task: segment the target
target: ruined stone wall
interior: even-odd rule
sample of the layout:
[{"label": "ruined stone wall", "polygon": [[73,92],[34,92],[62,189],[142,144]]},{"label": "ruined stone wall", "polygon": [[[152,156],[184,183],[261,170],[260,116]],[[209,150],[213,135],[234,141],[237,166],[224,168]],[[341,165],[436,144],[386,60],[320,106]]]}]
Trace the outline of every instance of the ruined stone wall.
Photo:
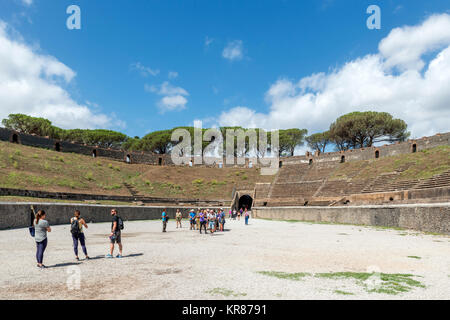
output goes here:
[{"label": "ruined stone wall", "polygon": [[450,131],[449,133],[439,134],[429,137],[425,137],[414,140],[409,140],[405,142],[386,145],[378,147],[374,147],[348,150],[339,152],[321,153],[307,154],[303,156],[296,156],[279,159],[285,164],[302,164],[309,163],[312,159],[313,163],[320,162],[341,162],[343,156],[345,162],[350,161],[368,160],[376,158],[376,152],[378,151],[379,158],[392,156],[402,154],[412,153],[415,145],[415,151],[417,152],[439,146],[446,145],[450,145]]},{"label": "ruined stone wall", "polygon": [[450,234],[450,203],[440,204],[418,204],[396,205],[363,206],[347,207],[274,207],[268,208],[264,207],[252,208],[252,217],[269,219],[290,220],[335,223],[400,228],[444,234]]},{"label": "ruined stone wall", "polygon": [[[70,152],[92,156],[95,150],[96,156],[110,158],[119,161],[127,161],[127,155],[131,163],[162,165],[173,165],[170,155],[161,155],[148,152],[127,152],[123,150],[113,149],[106,149],[93,146],[88,146],[31,135],[16,132],[4,128],[0,128],[0,140],[5,141],[13,142],[12,135],[17,135],[18,139],[18,143],[29,146],[44,148],[52,150],[58,149],[62,152]],[[450,145],[450,132],[414,140],[409,140],[406,142],[374,147],[350,150],[342,152],[335,152],[319,154],[307,154],[303,156],[299,156],[280,158],[280,162],[284,165],[301,164],[312,162],[321,162],[340,163],[344,156],[344,161],[353,161],[373,159],[377,151],[379,157],[385,157],[413,152],[414,144],[416,151],[427,149],[443,145]],[[237,165],[248,167],[251,161],[253,167],[261,167],[257,159],[247,159],[240,165],[236,160],[232,166]],[[231,166],[226,163],[225,158],[219,158],[211,160],[212,165],[207,165],[203,162],[203,166],[210,166],[219,167],[219,162],[224,166]],[[195,165],[194,156],[191,162]]]},{"label": "ruined stone wall", "polygon": [[62,204],[40,203],[0,203],[0,230],[16,228],[24,228],[30,225],[31,215],[30,205],[33,204],[35,210],[44,210],[46,213],[46,218],[51,225],[69,224],[70,219],[73,215],[75,210],[80,210],[83,217],[88,223],[92,223],[111,222],[110,209],[116,208],[120,217],[125,221],[125,232],[126,228],[126,221],[149,220],[161,219],[161,214],[163,209],[167,209],[168,216],[173,220],[175,217],[176,209],[182,209],[183,217],[187,218],[188,212],[191,208],[152,206],[153,207],[145,206],[115,206],[99,205],[77,204]]},{"label": "ruined stone wall", "polygon": [[154,154],[149,152],[129,152],[118,149],[107,149],[94,146],[90,146],[67,142],[44,137],[20,133],[4,128],[0,128],[0,140],[5,141],[13,142],[13,136],[17,135],[17,143],[28,146],[43,148],[56,151],[81,154],[91,156],[109,158],[114,160],[127,162],[127,157],[129,157],[130,163],[162,165],[168,165],[172,164],[170,156]]}]

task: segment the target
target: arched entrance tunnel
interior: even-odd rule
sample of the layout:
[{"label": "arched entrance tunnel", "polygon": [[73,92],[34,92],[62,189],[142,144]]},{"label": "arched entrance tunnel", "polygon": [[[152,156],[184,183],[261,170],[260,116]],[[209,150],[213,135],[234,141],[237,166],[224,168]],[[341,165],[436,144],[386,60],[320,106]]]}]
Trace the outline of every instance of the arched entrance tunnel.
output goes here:
[{"label": "arched entrance tunnel", "polygon": [[247,195],[244,195],[239,198],[238,207],[238,209],[246,209],[251,210],[253,202],[253,200],[251,196]]}]

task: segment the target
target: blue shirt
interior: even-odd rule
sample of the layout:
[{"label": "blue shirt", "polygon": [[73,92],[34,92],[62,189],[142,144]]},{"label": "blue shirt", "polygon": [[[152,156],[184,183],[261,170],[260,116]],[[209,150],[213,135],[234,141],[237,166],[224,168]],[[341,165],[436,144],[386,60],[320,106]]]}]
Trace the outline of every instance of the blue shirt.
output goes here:
[{"label": "blue shirt", "polygon": [[167,213],[166,212],[162,212],[162,221],[167,221]]},{"label": "blue shirt", "polygon": [[194,212],[190,212],[189,216],[190,214],[190,220],[194,219],[196,215],[196,213]]}]

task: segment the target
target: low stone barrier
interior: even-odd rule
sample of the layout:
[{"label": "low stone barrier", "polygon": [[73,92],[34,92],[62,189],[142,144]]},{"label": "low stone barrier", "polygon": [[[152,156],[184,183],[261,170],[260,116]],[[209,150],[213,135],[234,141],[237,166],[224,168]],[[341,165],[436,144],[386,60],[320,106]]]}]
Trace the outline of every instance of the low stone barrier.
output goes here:
[{"label": "low stone barrier", "polygon": [[[112,208],[116,208],[124,221],[128,221],[160,219],[162,211],[165,207],[171,220],[175,218],[176,209],[181,209],[184,218],[187,218],[188,211],[192,208],[182,207],[131,206],[116,206],[98,205],[76,204],[42,203],[8,203],[0,202],[0,230],[16,228],[23,228],[29,226],[31,221],[31,211],[30,206],[33,205],[36,211],[41,209],[46,211],[47,219],[51,225],[69,224],[69,220],[73,215],[75,209],[80,210],[82,217],[89,223],[111,222],[111,217],[110,212]],[[193,209],[197,209],[195,206]]]},{"label": "low stone barrier", "polygon": [[443,234],[450,234],[450,203],[438,203],[436,204],[416,204],[394,205],[327,207],[254,207],[252,210],[252,216],[259,218],[285,220],[292,220],[349,224],[401,228]]},{"label": "low stone barrier", "polygon": [[118,201],[127,202],[140,201],[144,203],[162,204],[166,203],[170,205],[177,203],[184,203],[191,204],[195,206],[200,205],[198,206],[209,205],[216,206],[220,205],[225,206],[230,200],[208,200],[196,199],[174,198],[163,198],[139,196],[121,196],[117,195],[95,194],[72,193],[62,192],[51,192],[47,191],[31,190],[8,188],[0,188],[0,196],[14,196],[38,198],[49,199],[54,199],[76,201],[84,201],[88,200],[99,201]]}]

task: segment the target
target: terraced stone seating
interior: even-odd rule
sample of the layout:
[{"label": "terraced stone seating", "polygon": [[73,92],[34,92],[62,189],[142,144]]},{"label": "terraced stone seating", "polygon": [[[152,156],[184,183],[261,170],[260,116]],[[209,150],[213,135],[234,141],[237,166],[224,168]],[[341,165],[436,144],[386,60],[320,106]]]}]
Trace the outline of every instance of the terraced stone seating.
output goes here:
[{"label": "terraced stone seating", "polygon": [[361,193],[372,193],[383,192],[387,191],[388,186],[398,177],[398,173],[390,173],[386,174],[383,174],[379,176],[370,184],[363,189]]},{"label": "terraced stone seating", "polygon": [[328,164],[323,164],[317,163],[319,164],[315,164],[311,165],[311,167],[307,169],[302,179],[302,181],[323,181],[328,178],[331,174],[336,168],[337,164],[333,164],[327,163]]},{"label": "terraced stone seating", "polygon": [[257,183],[255,186],[255,205],[258,206],[264,206],[266,205],[268,201],[271,184],[269,183]]},{"label": "terraced stone seating", "polygon": [[450,170],[441,174],[433,176],[432,178],[424,180],[418,181],[420,182],[416,185],[415,185],[414,189],[420,189],[433,188],[450,186]]},{"label": "terraced stone seating", "polygon": [[285,198],[281,199],[271,199],[270,203],[269,201],[267,205],[267,206],[271,207],[284,206],[304,206],[305,204],[305,200],[302,198]]},{"label": "terraced stone seating", "polygon": [[274,185],[272,190],[271,199],[278,198],[283,198],[298,197],[305,198],[312,197],[316,192],[321,185],[323,183],[319,181],[320,182],[310,182],[292,183],[280,184],[278,183]]},{"label": "terraced stone seating", "polygon": [[344,180],[342,181],[327,181],[320,191],[316,196],[321,197],[327,197],[344,196],[353,194],[357,193],[361,193],[361,192],[369,182],[368,180],[354,181],[348,181]]},{"label": "terraced stone seating", "polygon": [[362,193],[368,193],[387,192],[407,190],[418,189],[422,189],[444,187],[450,186],[450,170],[441,174],[432,177],[428,179],[424,179],[418,180],[419,179],[403,180],[395,180],[399,173],[393,173],[389,174],[381,175],[374,181],[374,183],[363,190]]},{"label": "terraced stone seating", "polygon": [[302,181],[303,177],[307,172],[309,168],[309,164],[299,164],[297,165],[288,165],[284,166],[280,169],[278,178],[277,183],[283,183],[298,182]]},{"label": "terraced stone seating", "polygon": [[[265,206],[292,206],[315,205],[332,205],[333,201],[340,201],[351,195],[393,192],[397,192],[396,196],[388,197],[389,201],[399,200],[399,191],[450,187],[450,170],[427,179],[407,178],[406,171],[410,170],[414,176],[418,170],[424,170],[415,159],[411,158],[395,167],[395,171],[377,174],[373,167],[379,165],[375,161],[366,161],[349,167],[347,163],[316,162],[311,164],[286,164],[280,170],[271,187],[267,184],[256,187],[256,203]],[[388,201],[381,200],[380,196],[369,196],[365,201]],[[380,165],[380,173],[391,165],[385,162]],[[441,198],[446,197],[444,191],[437,194],[444,194]],[[445,165],[445,156],[441,162]],[[402,197],[402,201],[408,201]]]}]

